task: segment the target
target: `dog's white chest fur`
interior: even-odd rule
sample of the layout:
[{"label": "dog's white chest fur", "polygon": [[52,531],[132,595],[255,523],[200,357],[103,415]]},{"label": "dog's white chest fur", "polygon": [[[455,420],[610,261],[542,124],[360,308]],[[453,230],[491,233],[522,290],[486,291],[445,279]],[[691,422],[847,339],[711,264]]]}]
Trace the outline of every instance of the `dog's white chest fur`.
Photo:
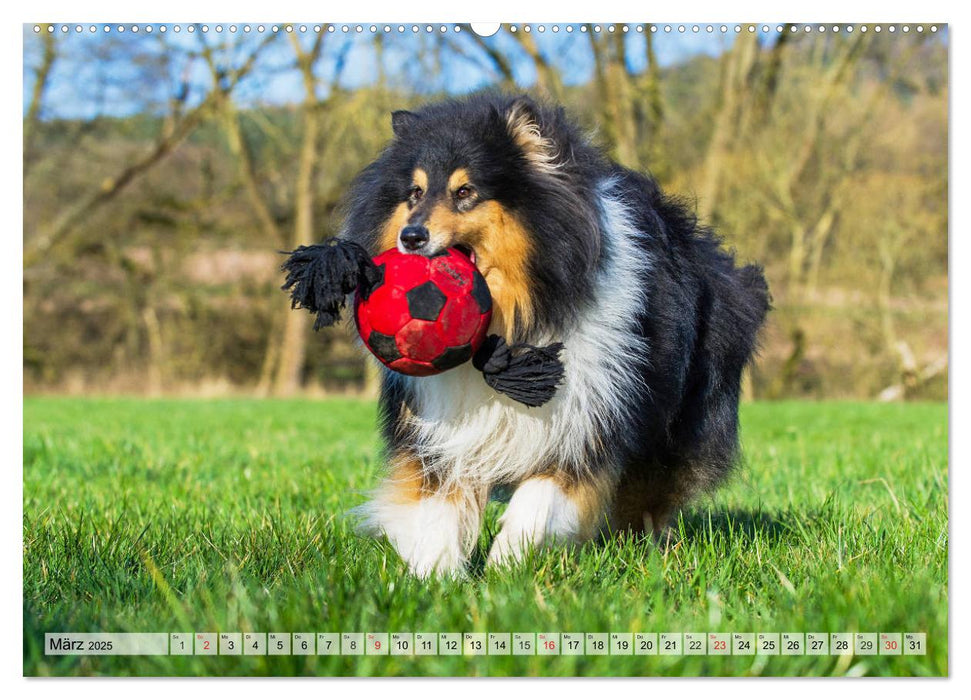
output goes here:
[{"label": "dog's white chest fur", "polygon": [[636,364],[648,352],[644,341],[635,330],[636,319],[645,302],[641,279],[645,262],[635,239],[641,234],[631,225],[626,208],[610,194],[610,182],[601,186],[601,215],[603,220],[605,260],[596,282],[594,302],[561,339],[565,346],[561,356],[565,370],[564,381],[552,400],[539,408],[529,408],[493,391],[470,363],[437,376],[418,379],[402,378],[415,400],[410,421],[417,437],[414,446],[425,468],[445,480],[484,484],[515,483],[549,469],[585,470],[589,446],[595,444],[604,426],[625,417],[631,395],[643,390]]}]

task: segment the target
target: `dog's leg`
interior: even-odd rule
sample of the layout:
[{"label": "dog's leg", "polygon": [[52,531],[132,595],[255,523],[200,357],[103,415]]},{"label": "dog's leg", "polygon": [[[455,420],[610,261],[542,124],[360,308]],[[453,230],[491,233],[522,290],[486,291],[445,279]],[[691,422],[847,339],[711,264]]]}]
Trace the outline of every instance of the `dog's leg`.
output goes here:
[{"label": "dog's leg", "polygon": [[669,545],[676,534],[673,525],[675,507],[668,505],[666,506],[657,506],[653,511],[645,510],[643,514],[644,532],[653,535],[654,541],[660,545]]},{"label": "dog's leg", "polygon": [[453,486],[445,488],[434,478],[423,473],[420,462],[413,455],[403,454],[393,460],[391,473],[372,501],[357,510],[364,517],[363,528],[374,535],[385,534],[416,576],[423,578],[435,573],[445,575],[460,574],[476,542],[485,500],[480,489],[465,489]]},{"label": "dog's leg", "polygon": [[518,560],[528,548],[589,540],[597,533],[612,499],[615,480],[611,475],[605,475],[579,477],[554,475],[533,477],[521,483],[514,493],[500,521],[501,529],[494,541],[488,559],[490,565]]},{"label": "dog's leg", "polygon": [[682,503],[687,500],[691,485],[687,481],[674,478],[657,469],[646,474],[639,467],[624,474],[619,483],[610,516],[610,526],[613,531],[629,531],[633,533],[652,535],[657,543],[669,542],[673,536],[672,523]]}]

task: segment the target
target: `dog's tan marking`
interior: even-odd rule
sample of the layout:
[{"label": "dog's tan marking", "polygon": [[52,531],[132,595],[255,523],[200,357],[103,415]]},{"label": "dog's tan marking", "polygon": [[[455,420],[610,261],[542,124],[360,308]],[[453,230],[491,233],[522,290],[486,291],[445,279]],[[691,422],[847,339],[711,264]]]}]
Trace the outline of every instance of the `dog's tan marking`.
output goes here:
[{"label": "dog's tan marking", "polygon": [[420,460],[412,453],[404,449],[392,457],[389,464],[389,475],[386,482],[390,502],[400,505],[415,504],[425,497],[438,496],[460,507],[484,507],[483,495],[487,496],[487,492],[480,488],[473,489],[460,487],[454,484],[445,484],[434,474],[424,470]]},{"label": "dog's tan marking", "polygon": [[446,203],[437,203],[426,221],[432,240],[447,241],[446,245],[465,244],[475,249],[476,263],[487,282],[494,302],[494,309],[490,332],[499,333],[509,340],[514,339],[517,328],[529,327],[533,319],[533,309],[528,276],[528,260],[533,248],[528,233],[514,215],[493,199],[482,203],[465,213],[456,212]]},{"label": "dog's tan marking", "polygon": [[491,331],[496,332],[500,330],[511,343],[515,338],[517,328],[528,328],[533,320],[533,306],[528,267],[532,246],[530,237],[519,221],[499,203],[490,200],[469,212],[473,216],[481,209],[483,237],[473,246],[477,257],[476,262],[487,282],[494,301],[494,310]]},{"label": "dog's tan marking", "polygon": [[450,176],[448,182],[448,187],[449,193],[453,193],[462,186],[470,184],[470,179],[467,170],[464,168],[457,168]]},{"label": "dog's tan marking", "polygon": [[414,574],[423,578],[433,573],[456,574],[461,571],[476,543],[481,522],[481,514],[487,500],[488,490],[478,485],[445,484],[437,475],[424,470],[420,459],[408,448],[402,448],[391,456],[388,475],[369,503],[359,509],[363,530],[386,535]]},{"label": "dog's tan marking", "polygon": [[549,472],[527,479],[518,485],[505,512],[500,518],[501,528],[492,545],[488,558],[489,564],[497,564],[519,560],[529,548],[543,548],[551,545],[589,541],[607,522],[606,518],[616,479],[612,474],[581,474]]},{"label": "dog's tan marking", "polygon": [[420,460],[410,452],[401,452],[392,457],[390,464],[390,472],[386,485],[388,489],[388,501],[398,505],[413,504],[436,492],[438,488],[437,480],[432,479],[424,473]]},{"label": "dog's tan marking", "polygon": [[421,168],[416,168],[413,174],[413,185],[421,188],[423,192],[427,192],[428,188],[428,176],[425,170]]},{"label": "dog's tan marking", "polygon": [[580,527],[579,539],[591,539],[599,528],[607,523],[606,517],[611,503],[614,498],[617,480],[612,474],[606,473],[593,475],[587,474],[580,476],[564,472],[555,472],[550,477],[562,490],[567,499],[571,501],[577,510]]},{"label": "dog's tan marking", "polygon": [[406,224],[410,211],[406,203],[402,202],[395,209],[391,216],[387,221],[384,226],[378,240],[378,250],[371,252],[375,255],[397,246],[398,237],[401,230]]}]

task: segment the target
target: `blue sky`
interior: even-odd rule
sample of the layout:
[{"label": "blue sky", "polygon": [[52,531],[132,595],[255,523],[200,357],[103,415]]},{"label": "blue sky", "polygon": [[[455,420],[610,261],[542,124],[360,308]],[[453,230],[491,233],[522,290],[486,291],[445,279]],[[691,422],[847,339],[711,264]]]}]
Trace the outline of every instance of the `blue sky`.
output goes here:
[{"label": "blue sky", "polygon": [[[68,33],[55,32],[59,53],[45,98],[42,118],[89,118],[100,115],[121,116],[159,109],[183,80],[190,82],[189,103],[200,100],[211,84],[210,70],[197,55],[204,44],[212,47],[221,65],[238,66],[253,47],[263,39],[253,24],[250,34],[228,32],[228,23],[220,34],[212,24],[208,33],[181,31],[145,32],[143,24],[139,33],[112,31],[106,34],[99,24],[93,34],[85,24],[79,34],[72,25]],[[458,95],[495,82],[489,59],[467,33],[440,32],[440,25],[414,35],[409,25],[401,34],[395,24],[385,36],[382,62],[387,80],[394,86],[416,93],[444,90]],[[293,104],[303,99],[303,85],[296,69],[290,37],[281,35],[262,53],[250,77],[240,85],[235,97],[242,106]],[[325,36],[323,55],[317,69],[322,94],[341,64],[341,86],[351,88],[373,83],[378,77],[378,56],[369,24],[359,34],[353,24],[345,34],[341,25]],[[547,24],[543,33],[533,30],[539,50],[560,70],[567,84],[586,83],[593,75],[593,59],[588,37],[577,24],[569,34],[563,24],[555,34]],[[661,66],[669,66],[701,54],[720,55],[734,38],[732,34],[679,32],[655,33],[655,49]],[[528,89],[536,80],[534,65],[505,27],[487,41],[509,55],[517,84]],[[24,26],[24,113],[34,84],[34,72],[41,59],[42,43],[30,24]],[[646,66],[645,37],[632,26],[625,39],[630,70],[641,72]],[[441,65],[435,64],[433,46],[444,41],[450,46]],[[298,37],[305,47],[313,41],[312,26]]]}]

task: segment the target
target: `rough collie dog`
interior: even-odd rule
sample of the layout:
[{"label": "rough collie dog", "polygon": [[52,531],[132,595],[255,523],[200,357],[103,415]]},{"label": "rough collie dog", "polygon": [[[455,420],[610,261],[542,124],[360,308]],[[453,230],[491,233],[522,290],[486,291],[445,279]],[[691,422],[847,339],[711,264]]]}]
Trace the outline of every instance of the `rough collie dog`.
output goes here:
[{"label": "rough collie dog", "polygon": [[474,547],[489,494],[499,487],[513,491],[487,559],[490,564],[517,560],[528,548],[589,540],[603,529],[660,532],[689,497],[718,483],[736,461],[740,375],[755,349],[757,333],[769,306],[766,282],[758,266],[735,267],[733,257],[680,203],[662,194],[653,179],[611,163],[560,109],[491,93],[392,114],[393,140],[353,183],[342,238],[359,243],[373,255],[395,246],[407,254],[432,255],[450,245],[466,249],[486,279],[495,303],[491,331],[512,342],[542,345],[561,340],[565,376],[552,401],[532,409],[491,390],[470,363],[433,377],[417,378],[386,372],[380,401],[389,473],[373,500],[359,510],[369,531],[385,534],[416,575],[461,572]]}]

